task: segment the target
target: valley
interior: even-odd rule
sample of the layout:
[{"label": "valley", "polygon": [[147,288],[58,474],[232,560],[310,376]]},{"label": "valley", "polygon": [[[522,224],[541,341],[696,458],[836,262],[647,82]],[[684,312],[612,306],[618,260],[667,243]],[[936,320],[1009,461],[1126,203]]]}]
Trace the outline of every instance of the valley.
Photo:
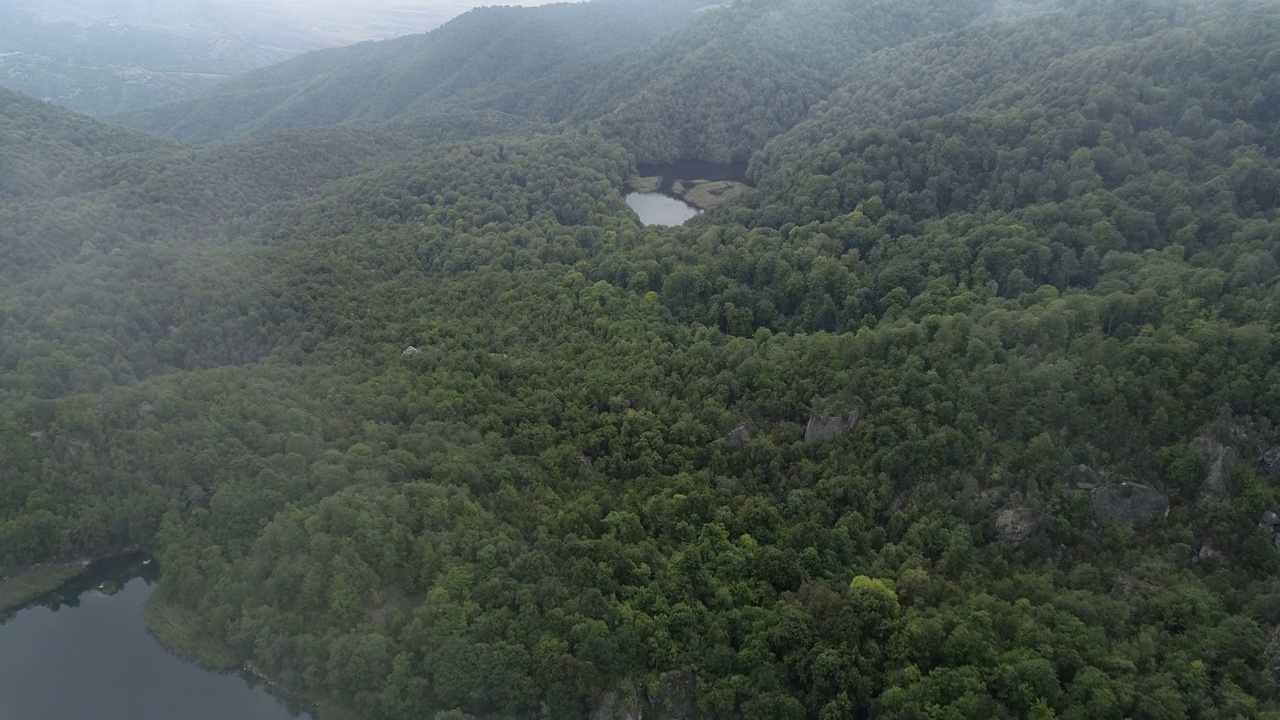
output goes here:
[{"label": "valley", "polygon": [[[1272,720],[1280,715],[1280,129],[1280,6],[1268,0],[1200,4],[1175,0],[739,0],[597,0],[589,3],[475,9],[428,33],[302,54],[171,101],[94,118],[0,89],[0,577],[26,579],[1,590],[12,598],[62,577],[26,573],[70,558],[111,556],[136,545],[153,560],[154,585],[129,577],[67,615],[15,614],[54,630],[110,598],[130,623],[211,666],[243,669],[326,720],[688,720],[789,720],[961,718]],[[216,677],[231,702],[288,712],[239,678]],[[637,213],[635,195],[656,196],[679,216]],[[212,683],[195,667],[164,658],[175,672]],[[84,709],[28,713],[68,720]]]}]

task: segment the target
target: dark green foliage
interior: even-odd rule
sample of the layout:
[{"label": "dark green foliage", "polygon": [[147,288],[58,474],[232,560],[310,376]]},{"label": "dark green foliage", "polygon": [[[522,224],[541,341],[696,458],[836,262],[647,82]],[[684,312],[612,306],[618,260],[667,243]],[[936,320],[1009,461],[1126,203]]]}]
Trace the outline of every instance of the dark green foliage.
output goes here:
[{"label": "dark green foliage", "polygon": [[46,195],[61,189],[59,184],[64,174],[73,175],[93,162],[96,156],[136,152],[167,146],[165,142],[140,134],[89,120],[81,116],[8,90],[0,89],[0,198]]},{"label": "dark green foliage", "polygon": [[[883,50],[837,74],[836,29],[804,51],[832,100],[761,132],[753,192],[678,229],[641,228],[618,192],[635,155],[608,122],[546,126],[498,112],[412,114],[372,135],[334,129],[197,151],[165,147],[131,155],[107,148],[36,198],[5,199],[0,214],[51,230],[0,246],[13,260],[1,286],[0,567],[143,542],[160,557],[163,597],[288,692],[349,707],[361,718],[586,718],[604,697],[654,701],[672,670],[693,673],[700,718],[1275,718],[1279,555],[1264,513],[1280,510],[1280,228],[1272,184],[1278,163],[1266,65],[1280,38],[1275,6],[1244,3],[1210,9],[1153,2],[1094,2],[1052,6],[1006,3],[1004,16],[938,35],[964,17],[876,36]],[[1169,513],[1106,524],[1090,489],[1126,482],[1169,496]],[[128,231],[78,253],[76,208],[92,208]],[[866,415],[850,433],[805,443],[809,416],[845,418]],[[758,65],[763,87],[793,58],[766,45]],[[608,65],[595,92],[606,97],[621,76]],[[1209,493],[1204,480],[1216,466],[1227,489]],[[795,28],[821,25],[788,3]],[[751,439],[729,442],[728,433],[746,423]],[[849,5],[875,19],[881,5]],[[1234,452],[1219,464],[1213,442]]]}]

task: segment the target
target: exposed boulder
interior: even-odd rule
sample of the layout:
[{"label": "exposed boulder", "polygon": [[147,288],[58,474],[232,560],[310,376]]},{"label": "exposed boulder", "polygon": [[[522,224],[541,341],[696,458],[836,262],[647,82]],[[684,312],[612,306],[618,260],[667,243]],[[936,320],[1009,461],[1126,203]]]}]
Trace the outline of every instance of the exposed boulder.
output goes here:
[{"label": "exposed boulder", "polygon": [[696,690],[697,686],[696,677],[691,673],[683,671],[669,671],[662,676],[657,693],[650,698],[650,705],[653,711],[652,720],[691,720],[694,716]]},{"label": "exposed boulder", "polygon": [[415,346],[409,346],[404,350],[402,354],[406,356],[412,356],[421,354],[423,350]]},{"label": "exposed boulder", "polygon": [[858,425],[864,416],[864,412],[860,407],[849,411],[833,414],[828,414],[816,411],[811,414],[806,427],[804,438],[805,442],[811,442],[847,434]]},{"label": "exposed boulder", "polygon": [[1274,682],[1280,683],[1280,627],[1273,630],[1270,640],[1264,653],[1265,667],[1266,670]]},{"label": "exposed boulder", "polygon": [[637,692],[626,692],[620,689],[610,690],[603,695],[590,716],[590,720],[692,720],[695,716],[696,678],[690,673],[678,670],[667,672],[661,676],[657,689],[653,693]]},{"label": "exposed boulder", "polygon": [[1068,488],[1089,491],[1097,487],[1102,479],[1102,473],[1087,465],[1081,464],[1069,468],[1063,472],[1063,479]]},{"label": "exposed boulder", "polygon": [[1207,473],[1200,489],[1201,497],[1224,496],[1231,493],[1231,476],[1235,466],[1239,459],[1239,453],[1234,449],[1206,436],[1200,436],[1191,443],[1205,458],[1208,465]]},{"label": "exposed boulder", "polygon": [[78,464],[82,462],[91,449],[91,445],[86,441],[75,439],[63,439],[60,444],[71,461]]},{"label": "exposed boulder", "polygon": [[1134,483],[1122,483],[1118,485],[1109,485],[1096,488],[1090,493],[1090,500],[1093,517],[1099,525],[1108,526],[1126,522],[1162,518],[1167,516],[1170,504],[1168,496],[1154,489]]},{"label": "exposed boulder", "polygon": [[1276,447],[1268,450],[1260,454],[1258,466],[1259,474],[1265,477],[1269,477],[1280,476],[1280,447]]},{"label": "exposed boulder", "polygon": [[995,527],[997,535],[1002,542],[1016,544],[1030,538],[1039,528],[1039,519],[1037,514],[1031,509],[1024,507],[1009,507],[998,512],[995,517]]},{"label": "exposed boulder", "polygon": [[1218,564],[1225,561],[1225,555],[1221,552],[1212,547],[1211,543],[1206,540],[1201,545],[1194,558],[1197,562],[1209,564]]},{"label": "exposed boulder", "polygon": [[1264,532],[1266,536],[1276,550],[1280,552],[1280,514],[1273,511],[1268,511],[1263,513],[1258,524],[1260,530]]},{"label": "exposed boulder", "polygon": [[740,448],[750,442],[754,434],[753,428],[748,424],[742,424],[730,432],[727,437],[727,441],[730,447],[734,449]]}]

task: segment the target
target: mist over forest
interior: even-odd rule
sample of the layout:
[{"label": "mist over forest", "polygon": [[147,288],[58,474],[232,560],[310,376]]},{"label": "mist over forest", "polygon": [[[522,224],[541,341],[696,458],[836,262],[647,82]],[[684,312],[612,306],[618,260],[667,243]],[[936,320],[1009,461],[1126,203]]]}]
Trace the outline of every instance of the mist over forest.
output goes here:
[{"label": "mist over forest", "polygon": [[[0,33],[0,323],[0,633],[87,617],[67,597],[122,603],[171,661],[242,676],[223,692],[262,692],[317,720],[1280,719],[1280,4],[1272,0],[596,0],[523,7],[255,3],[44,3]],[[19,719],[59,720],[52,692],[19,694]],[[147,693],[129,693],[117,717],[145,716]],[[28,668],[30,656],[0,644],[0,667]],[[104,7],[145,19],[103,21]]]},{"label": "mist over forest", "polygon": [[[0,8],[0,85],[95,116],[150,106],[196,94],[241,73],[278,63],[305,52],[426,32],[475,7],[469,0],[255,0],[12,0]],[[538,4],[536,0],[504,4]]]}]

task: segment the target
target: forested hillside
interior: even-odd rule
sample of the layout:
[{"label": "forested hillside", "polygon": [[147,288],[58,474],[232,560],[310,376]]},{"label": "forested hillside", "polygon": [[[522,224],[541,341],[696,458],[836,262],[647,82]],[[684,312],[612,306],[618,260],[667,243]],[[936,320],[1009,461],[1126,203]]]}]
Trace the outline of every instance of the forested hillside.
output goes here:
[{"label": "forested hillside", "polygon": [[429,34],[314,53],[228,81],[209,95],[120,116],[125,124],[193,143],[207,143],[294,128],[347,123],[374,123],[460,105],[491,106],[484,101],[503,91],[519,88],[579,61],[596,68],[645,46],[671,30],[694,21],[696,9],[712,4],[712,0],[604,0],[590,3],[558,4],[542,8],[488,7],[468,12]]},{"label": "forested hillside", "polygon": [[[155,601],[189,623],[185,633],[271,679],[278,691],[368,720],[590,718],[803,720],[952,718],[1280,719],[1280,5],[1250,0],[1204,6],[1166,0],[973,3],[758,0],[703,11],[604,61],[559,63],[557,39],[476,48],[475,58],[514,52],[528,65],[451,64],[448,76],[390,70],[418,62],[470,24],[542,17],[539,10],[487,10],[423,38],[305,58],[269,72],[309,85],[291,109],[267,89],[252,106],[250,86],[164,120],[179,138],[241,141],[193,150],[66,116],[7,135],[4,152],[23,161],[39,191],[0,194],[0,458],[0,575],[50,558],[103,554],[137,543],[156,554],[163,578]],[[639,159],[747,157],[755,189],[679,228],[641,227],[620,193]],[[625,2],[545,10],[557,19],[624,15]],[[669,66],[627,64],[688,47],[694,57]],[[338,56],[363,80],[325,80]],[[721,39],[732,29],[758,40],[741,48]],[[297,124],[340,125],[257,136]]]},{"label": "forested hillside", "polygon": [[709,0],[603,0],[538,8],[482,8],[425,35],[313,54],[227,82],[209,95],[120,116],[124,124],[189,142],[210,143],[293,128],[335,124],[376,124],[440,109],[498,110],[540,122],[592,123],[645,162],[701,159],[722,163],[747,159],[769,139],[791,128],[833,89],[850,63],[884,48],[965,25],[991,6],[991,0],[960,0],[939,5],[925,0],[814,1],[740,0],[720,7]]}]

